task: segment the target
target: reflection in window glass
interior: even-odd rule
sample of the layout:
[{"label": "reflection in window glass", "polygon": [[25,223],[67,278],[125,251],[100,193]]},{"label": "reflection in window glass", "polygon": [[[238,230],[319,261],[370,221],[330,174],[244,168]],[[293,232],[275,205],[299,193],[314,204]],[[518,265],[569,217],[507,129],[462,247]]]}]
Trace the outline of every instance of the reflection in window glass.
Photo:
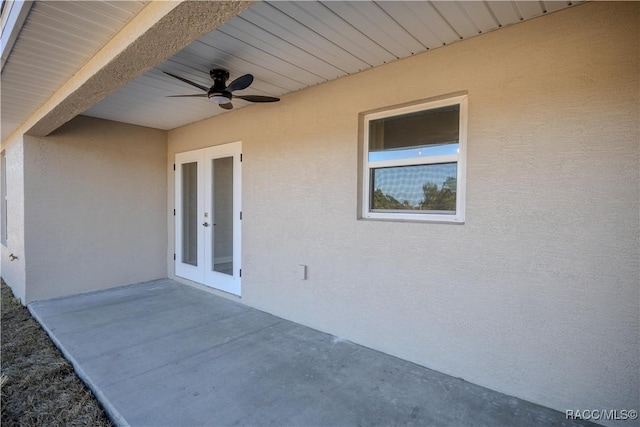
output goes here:
[{"label": "reflection in window glass", "polygon": [[371,193],[370,198],[371,210],[400,211],[428,212],[446,214],[455,214],[456,208],[457,176],[457,163],[445,163],[443,164],[427,164],[423,165],[380,168],[371,169]]},{"label": "reflection in window glass", "polygon": [[369,162],[374,162],[390,160],[413,159],[427,158],[435,156],[451,155],[455,155],[459,154],[459,143],[446,144],[432,145],[424,147],[387,150],[370,152],[368,158]]}]

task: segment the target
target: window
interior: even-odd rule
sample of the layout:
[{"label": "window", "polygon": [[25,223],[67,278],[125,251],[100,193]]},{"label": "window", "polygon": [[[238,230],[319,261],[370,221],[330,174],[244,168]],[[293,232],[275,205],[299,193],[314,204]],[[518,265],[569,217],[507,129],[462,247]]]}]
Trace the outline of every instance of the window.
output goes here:
[{"label": "window", "polygon": [[0,196],[1,202],[1,209],[0,216],[1,226],[0,239],[2,244],[6,246],[7,244],[7,185],[6,180],[7,176],[6,171],[6,156],[4,150],[0,155],[0,161],[1,177],[0,188],[1,192]]},{"label": "window", "polygon": [[370,113],[362,115],[363,140],[362,195],[362,218],[374,219],[451,222],[464,223],[465,177],[465,155],[467,104],[467,95],[460,96]]}]

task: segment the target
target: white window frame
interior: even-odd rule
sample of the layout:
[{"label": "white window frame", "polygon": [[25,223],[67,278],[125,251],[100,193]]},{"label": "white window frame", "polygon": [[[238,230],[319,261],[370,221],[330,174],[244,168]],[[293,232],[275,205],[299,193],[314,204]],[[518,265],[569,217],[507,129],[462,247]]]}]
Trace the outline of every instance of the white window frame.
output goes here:
[{"label": "white window frame", "polygon": [[[367,114],[363,116],[363,143],[362,192],[362,210],[361,214],[363,219],[370,219],[404,221],[447,222],[445,223],[465,223],[466,173],[466,150],[468,109],[467,104],[467,95],[461,95],[438,100],[422,102],[412,105],[389,109],[384,111]],[[431,156],[417,157],[406,159],[375,161],[369,161],[369,121],[445,107],[459,104],[459,143],[458,154],[450,155]],[[371,170],[376,168],[447,163],[457,162],[456,211],[454,215],[423,212],[389,212],[371,211],[370,206]]]}]

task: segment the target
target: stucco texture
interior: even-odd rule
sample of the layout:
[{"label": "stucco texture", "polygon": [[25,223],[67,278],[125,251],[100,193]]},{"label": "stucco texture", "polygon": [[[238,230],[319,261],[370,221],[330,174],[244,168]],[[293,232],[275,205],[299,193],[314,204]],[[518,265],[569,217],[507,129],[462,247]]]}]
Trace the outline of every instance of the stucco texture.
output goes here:
[{"label": "stucco texture", "polygon": [[[25,234],[24,213],[24,146],[22,138],[18,138],[15,142],[4,149],[6,160],[6,168],[7,210],[6,214],[7,234],[6,245],[0,242],[0,272],[2,277],[12,288],[14,295],[22,301],[25,302],[25,249],[24,238]],[[12,253],[17,259],[10,259]],[[0,216],[5,214],[0,212]]]},{"label": "stucco texture", "polygon": [[[252,106],[169,132],[169,201],[173,198],[172,158],[178,152],[240,140],[243,144],[243,303],[514,396],[562,410],[598,408],[637,409],[639,398],[639,236],[639,3],[588,3],[283,97],[278,104]],[[358,220],[358,116],[361,112],[466,90],[469,98],[466,218],[465,225],[387,222]],[[173,216],[168,216],[169,258],[173,252]],[[299,264],[308,265],[308,280],[299,280]]]},{"label": "stucco texture", "polygon": [[110,287],[166,277],[166,209],[167,205],[166,184],[167,132],[81,116],[66,124],[48,137],[24,137],[25,160],[25,221],[27,302],[102,289]]}]

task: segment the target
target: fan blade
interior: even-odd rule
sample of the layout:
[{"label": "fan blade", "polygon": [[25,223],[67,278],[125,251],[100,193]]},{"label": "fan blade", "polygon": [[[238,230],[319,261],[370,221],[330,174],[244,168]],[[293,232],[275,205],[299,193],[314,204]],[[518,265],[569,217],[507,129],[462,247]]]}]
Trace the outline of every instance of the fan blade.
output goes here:
[{"label": "fan blade", "polygon": [[233,91],[246,89],[253,81],[254,77],[250,74],[246,74],[236,79],[229,84],[226,89],[229,92],[233,92]]},{"label": "fan blade", "polygon": [[210,91],[209,90],[209,87],[204,86],[177,75],[164,71],[162,71],[166,74],[177,79],[189,84],[202,90],[206,92]]},{"label": "fan blade", "polygon": [[191,94],[189,95],[171,95],[166,97],[208,97],[208,95],[206,94]]},{"label": "fan blade", "polygon": [[276,102],[280,100],[279,98],[267,96],[253,95],[234,95],[234,98],[237,98],[252,102]]},{"label": "fan blade", "polygon": [[233,109],[233,105],[230,103],[226,103],[228,104],[219,104],[220,107],[224,109],[229,110]]}]

